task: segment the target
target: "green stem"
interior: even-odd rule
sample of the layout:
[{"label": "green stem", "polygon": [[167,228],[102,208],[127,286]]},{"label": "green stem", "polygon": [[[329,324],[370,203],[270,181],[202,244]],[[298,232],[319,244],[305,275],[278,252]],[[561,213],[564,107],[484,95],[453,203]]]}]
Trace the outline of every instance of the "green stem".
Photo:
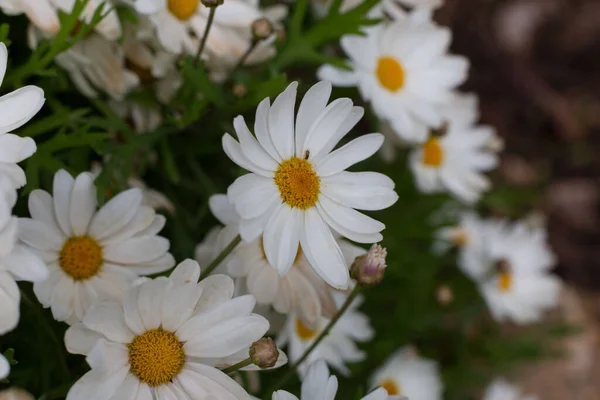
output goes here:
[{"label": "green stem", "polygon": [[201,280],[207,277],[234,249],[241,241],[241,236],[238,234],[228,245],[207,267],[201,274],[200,279]]},{"label": "green stem", "polygon": [[231,75],[232,75],[240,68],[241,68],[251,53],[255,48],[259,41],[257,40],[253,40],[251,44],[245,52],[240,58],[235,66],[232,70],[230,74]]},{"label": "green stem", "polygon": [[217,6],[211,6],[207,22],[201,42],[195,57],[195,65],[198,66],[199,64],[201,55],[206,44],[209,32],[213,22]]},{"label": "green stem", "polygon": [[225,368],[221,370],[223,373],[231,375],[234,372],[240,369],[250,365],[252,364],[252,361],[250,357],[240,362]]},{"label": "green stem", "polygon": [[356,286],[347,298],[342,306],[324,329],[320,333],[314,342],[309,346],[298,360],[291,365],[286,373],[271,390],[266,393],[272,393],[283,386],[294,374],[298,366],[304,362],[310,354],[329,333],[341,317],[346,311],[360,291],[361,287],[357,283]]}]

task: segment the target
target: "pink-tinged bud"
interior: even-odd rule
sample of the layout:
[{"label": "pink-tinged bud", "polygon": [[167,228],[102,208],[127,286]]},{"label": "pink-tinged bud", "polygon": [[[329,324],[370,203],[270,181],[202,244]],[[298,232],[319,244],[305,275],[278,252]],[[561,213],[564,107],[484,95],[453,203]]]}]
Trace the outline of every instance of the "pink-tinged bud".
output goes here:
[{"label": "pink-tinged bud", "polygon": [[275,343],[271,338],[262,338],[251,345],[249,352],[249,356],[253,363],[262,369],[274,367],[279,357],[279,352]]},{"label": "pink-tinged bud", "polygon": [[370,286],[378,284],[383,278],[386,266],[386,259],[387,253],[386,249],[377,244],[373,244],[367,253],[356,258],[351,267],[351,272],[352,278],[362,285]]}]

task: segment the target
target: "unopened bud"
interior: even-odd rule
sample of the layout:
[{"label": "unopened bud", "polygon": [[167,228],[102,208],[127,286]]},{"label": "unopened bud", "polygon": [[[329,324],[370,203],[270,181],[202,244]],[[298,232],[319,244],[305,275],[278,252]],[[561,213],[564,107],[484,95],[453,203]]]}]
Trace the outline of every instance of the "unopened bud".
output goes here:
[{"label": "unopened bud", "polygon": [[253,22],[251,26],[252,30],[253,36],[256,40],[262,40],[267,38],[273,34],[274,30],[272,23],[266,18],[259,18]]},{"label": "unopened bud", "polygon": [[223,4],[224,0],[201,0],[201,3],[205,6],[210,8],[219,6]]},{"label": "unopened bud", "polygon": [[11,388],[0,392],[0,400],[34,400],[35,398],[31,394],[24,390],[19,388]]},{"label": "unopened bud", "polygon": [[377,284],[383,279],[385,268],[388,266],[385,264],[387,253],[386,249],[377,244],[373,244],[372,246],[366,254],[356,257],[351,267],[351,272],[352,276],[359,284],[369,286]]},{"label": "unopened bud", "polygon": [[249,356],[254,364],[258,366],[262,369],[274,367],[279,357],[279,352],[275,343],[271,338],[262,338],[251,345],[249,352]]},{"label": "unopened bud", "polygon": [[235,97],[242,98],[246,96],[248,92],[248,90],[247,86],[241,83],[237,83],[233,86],[232,91]]},{"label": "unopened bud", "polygon": [[441,305],[446,305],[450,304],[453,300],[453,292],[449,286],[446,285],[442,285],[438,287],[436,296],[438,301]]}]

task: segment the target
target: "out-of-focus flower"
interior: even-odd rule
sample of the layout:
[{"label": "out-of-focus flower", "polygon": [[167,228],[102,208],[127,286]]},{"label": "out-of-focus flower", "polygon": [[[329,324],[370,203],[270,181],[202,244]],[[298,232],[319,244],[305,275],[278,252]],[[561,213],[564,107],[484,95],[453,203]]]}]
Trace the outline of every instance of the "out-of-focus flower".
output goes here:
[{"label": "out-of-focus flower", "polygon": [[91,304],[104,299],[120,300],[131,283],[140,275],[152,274],[167,270],[175,264],[173,257],[168,251],[170,244],[168,240],[157,235],[166,222],[166,218],[155,213],[152,208],[142,205],[143,197],[140,189],[130,189],[115,196],[97,211],[97,198],[93,174],[84,172],[74,179],[67,171],[61,170],[54,175],[53,195],[39,189],[34,190],[29,197],[29,210],[32,218],[21,218],[19,222],[19,238],[40,253],[50,269],[49,279],[34,284],[34,292],[43,306],[51,308],[55,319],[72,323],[79,321]]},{"label": "out-of-focus flower", "polygon": [[0,391],[0,400],[35,400],[34,396],[28,392],[22,389],[18,388],[12,388]]},{"label": "out-of-focus flower", "polygon": [[126,399],[134,392],[138,400],[167,399],[191,399],[246,400],[248,395],[242,387],[214,366],[222,363],[224,358],[245,350],[247,358],[250,346],[268,330],[269,324],[263,317],[252,313],[255,303],[252,295],[232,298],[234,290],[232,279],[222,275],[216,275],[198,282],[200,267],[191,259],[178,264],[169,277],[160,277],[153,280],[143,278],[130,287],[121,301],[106,301],[97,303],[86,312],[82,322],[71,327],[65,334],[65,345],[71,353],[86,355],[91,370],[75,383],[67,395],[67,400],[88,400],[91,392],[97,400]]},{"label": "out-of-focus flower", "polygon": [[248,128],[242,116],[235,118],[234,125],[239,142],[226,133],[223,138],[223,147],[230,159],[250,173],[237,179],[228,189],[228,197],[241,217],[239,224],[240,234],[245,241],[252,242],[262,235],[266,259],[284,276],[294,263],[299,243],[309,263],[326,282],[336,288],[347,288],[349,281],[348,266],[332,232],[332,228],[343,236],[360,243],[380,242],[385,225],[357,211],[385,209],[395,203],[398,197],[394,190],[394,182],[383,174],[372,172],[346,172],[348,167],[369,157],[377,151],[383,142],[382,134],[364,135],[333,151],[334,147],[363,116],[363,108],[355,107],[349,98],[338,99],[327,105],[332,85],[325,81],[314,85],[303,98],[294,124],[297,82],[294,82],[277,97],[271,108],[268,97],[260,103],[256,111],[255,137]]},{"label": "out-of-focus flower", "polygon": [[409,141],[424,141],[427,137],[429,128],[439,128],[443,122],[441,106],[454,100],[453,90],[465,80],[469,62],[465,58],[447,54],[451,34],[449,30],[438,26],[432,21],[417,21],[410,18],[402,18],[389,23],[382,23],[366,30],[366,36],[347,35],[341,39],[341,46],[349,57],[348,62],[351,70],[345,70],[330,66],[324,66],[319,69],[318,76],[329,81],[338,86],[356,86],[364,99],[371,102],[374,111],[381,118],[389,121],[398,135]]},{"label": "out-of-focus flower", "polygon": [[535,396],[526,396],[522,394],[521,390],[517,387],[509,383],[503,379],[496,379],[488,386],[484,395],[483,400],[535,400],[538,398]]},{"label": "out-of-focus flower", "polygon": [[440,375],[438,366],[436,362],[428,359],[422,358],[417,355],[409,348],[406,347],[399,350],[388,359],[383,366],[376,371],[371,379],[371,383],[372,387],[382,386],[390,395],[403,395],[412,400],[442,400],[443,384]]},{"label": "out-of-focus flower", "polygon": [[[346,311],[339,319],[328,334],[309,355],[306,360],[298,368],[298,372],[301,376],[305,375],[310,364],[316,360],[323,359],[331,366],[344,375],[348,375],[350,372],[345,363],[359,362],[366,358],[366,353],[357,347],[356,342],[365,342],[371,340],[375,334],[366,315],[357,310],[363,299],[359,297],[354,300]],[[287,345],[289,359],[292,363],[299,359],[310,345],[320,334],[330,321],[326,318],[322,318],[313,329],[305,325],[297,315],[290,313],[285,327],[277,338],[278,345],[283,346]],[[347,296],[339,292],[335,292],[334,297],[338,307],[341,307]]]}]

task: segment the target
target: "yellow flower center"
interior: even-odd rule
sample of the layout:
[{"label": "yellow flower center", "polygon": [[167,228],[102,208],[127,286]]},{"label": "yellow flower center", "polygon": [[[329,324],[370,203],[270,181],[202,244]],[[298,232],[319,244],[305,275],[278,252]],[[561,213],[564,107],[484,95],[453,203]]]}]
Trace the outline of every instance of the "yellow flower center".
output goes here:
[{"label": "yellow flower center", "polygon": [[438,138],[434,137],[430,137],[422,146],[423,154],[422,163],[427,166],[432,167],[437,167],[441,165],[443,161],[444,157],[443,149],[440,143]]},{"label": "yellow flower center", "polygon": [[399,395],[401,394],[401,390],[400,385],[395,382],[395,381],[391,379],[387,379],[382,382],[381,383],[381,387],[382,387],[387,391],[388,395]]},{"label": "yellow flower center", "polygon": [[310,340],[316,336],[318,332],[309,328],[298,318],[296,318],[296,331],[299,337],[304,340]]},{"label": "yellow flower center", "polygon": [[278,188],[283,201],[292,207],[303,209],[307,209],[313,207],[317,201],[320,191],[320,180],[313,168],[311,163],[307,160],[295,157],[293,157],[280,164],[275,174],[275,182]]},{"label": "yellow flower center", "polygon": [[512,285],[512,277],[510,273],[505,271],[498,273],[498,289],[502,292],[508,292],[510,289]]},{"label": "yellow flower center", "polygon": [[76,236],[68,239],[64,244],[59,254],[59,264],[63,271],[72,278],[77,281],[86,280],[94,276],[100,271],[103,261],[102,248],[95,240],[87,236]]},{"label": "yellow flower center", "polygon": [[171,13],[181,21],[185,21],[189,19],[196,11],[199,5],[199,0],[168,0],[168,8]]},{"label": "yellow flower center", "polygon": [[154,387],[167,384],[179,374],[184,365],[185,359],[185,355],[182,344],[174,333],[164,330],[160,328],[149,330],[142,334],[135,337],[133,341],[127,345],[129,352],[129,356],[130,372],[134,375],[142,382]]},{"label": "yellow flower center", "polygon": [[461,247],[467,244],[468,240],[468,236],[466,231],[462,227],[458,227],[456,228],[455,228],[451,239],[454,245],[458,247]]},{"label": "yellow flower center", "polygon": [[398,91],[404,86],[405,80],[405,73],[402,66],[395,58],[388,56],[379,58],[376,73],[378,79],[381,85],[388,90],[394,92]]}]

